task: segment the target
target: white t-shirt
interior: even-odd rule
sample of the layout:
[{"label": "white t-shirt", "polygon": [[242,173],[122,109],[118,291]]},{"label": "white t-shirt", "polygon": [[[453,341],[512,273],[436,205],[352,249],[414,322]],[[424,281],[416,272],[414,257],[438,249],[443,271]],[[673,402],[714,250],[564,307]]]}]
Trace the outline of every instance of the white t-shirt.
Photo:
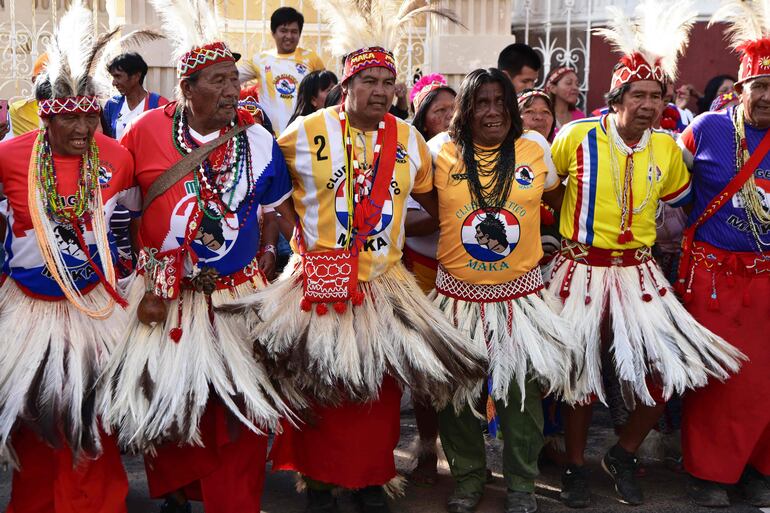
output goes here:
[{"label": "white t-shirt", "polygon": [[124,131],[129,122],[137,117],[144,112],[145,108],[146,98],[140,101],[133,110],[129,108],[127,99],[123,101],[121,109],[118,115],[115,127],[115,138],[119,140],[123,134]]}]

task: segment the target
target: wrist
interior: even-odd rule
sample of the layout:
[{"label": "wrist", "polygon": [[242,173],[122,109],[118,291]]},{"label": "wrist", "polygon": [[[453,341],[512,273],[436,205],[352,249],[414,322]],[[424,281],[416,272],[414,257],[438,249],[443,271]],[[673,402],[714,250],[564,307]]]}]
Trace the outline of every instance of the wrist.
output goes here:
[{"label": "wrist", "polygon": [[265,253],[272,253],[273,257],[277,257],[277,250],[275,245],[271,244],[267,244],[262,247],[262,252]]}]

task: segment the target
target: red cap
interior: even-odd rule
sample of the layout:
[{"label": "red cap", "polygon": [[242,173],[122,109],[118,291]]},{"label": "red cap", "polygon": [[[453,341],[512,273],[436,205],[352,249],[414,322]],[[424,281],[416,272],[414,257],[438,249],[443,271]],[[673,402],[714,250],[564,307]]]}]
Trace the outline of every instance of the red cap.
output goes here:
[{"label": "red cap", "polygon": [[177,67],[178,78],[183,78],[188,77],[194,73],[214,64],[222,62],[236,62],[236,58],[225,42],[215,42],[204,46],[195,48],[183,55],[179,60]]},{"label": "red cap", "polygon": [[637,81],[648,80],[653,80],[663,84],[665,81],[665,74],[658,60],[652,64],[648,63],[644,56],[640,53],[635,53],[630,55],[624,55],[620,60],[621,66],[613,72],[611,83],[611,91],[625,84]]},{"label": "red cap", "polygon": [[765,76],[770,76],[770,39],[762,39],[743,44],[736,49],[742,53],[739,71],[738,84],[750,79]]},{"label": "red cap", "polygon": [[377,67],[383,67],[392,72],[395,77],[397,74],[395,58],[391,52],[381,47],[370,47],[353,51],[346,56],[345,61],[344,73],[342,79],[342,84],[354,75],[366,69]]}]

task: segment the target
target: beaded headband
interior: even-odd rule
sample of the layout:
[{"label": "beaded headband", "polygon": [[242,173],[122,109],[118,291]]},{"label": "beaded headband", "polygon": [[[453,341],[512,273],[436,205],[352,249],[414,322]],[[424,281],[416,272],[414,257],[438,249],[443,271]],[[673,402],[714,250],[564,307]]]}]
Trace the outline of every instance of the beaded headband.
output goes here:
[{"label": "beaded headband", "polygon": [[666,78],[666,74],[658,60],[651,66],[640,52],[629,55],[624,55],[620,60],[621,66],[613,72],[610,90],[613,90],[625,84],[645,80],[654,80],[664,85]]},{"label": "beaded headband", "polygon": [[393,53],[381,47],[369,47],[353,51],[346,56],[345,63],[344,72],[341,83],[345,83],[349,79],[356,74],[366,69],[377,67],[382,67],[387,69],[395,76],[397,75],[396,62]]},{"label": "beaded headband", "polygon": [[543,91],[538,89],[534,89],[521,93],[517,97],[517,102],[519,107],[525,102],[529,99],[535,97],[542,98],[550,106],[552,101],[549,95]]},{"label": "beaded headband", "polygon": [[214,42],[201,47],[197,47],[186,53],[179,59],[177,70],[178,78],[184,78],[188,77],[194,73],[214,64],[222,62],[236,62],[236,58],[225,42]]},{"label": "beaded headband", "polygon": [[561,78],[565,75],[570,72],[575,73],[574,69],[564,66],[556,69],[549,77],[546,84],[546,87],[556,85]]},{"label": "beaded headband", "polygon": [[50,99],[43,99],[38,102],[38,113],[39,117],[50,117],[57,114],[68,113],[99,113],[101,109],[97,96],[69,96]]}]

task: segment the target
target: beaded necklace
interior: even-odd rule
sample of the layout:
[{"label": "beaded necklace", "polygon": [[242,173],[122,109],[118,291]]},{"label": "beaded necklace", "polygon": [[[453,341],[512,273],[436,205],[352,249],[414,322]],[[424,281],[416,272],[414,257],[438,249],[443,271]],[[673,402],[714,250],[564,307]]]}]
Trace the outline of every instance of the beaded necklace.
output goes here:
[{"label": "beaded necklace", "polygon": [[46,131],[40,131],[35,146],[36,150],[34,155],[38,181],[48,213],[57,223],[68,222],[73,218],[82,218],[95,192],[99,186],[98,178],[99,158],[99,152],[95,142],[92,138],[87,152],[82,156],[77,189],[73,206],[69,207],[63,196],[58,193],[58,182],[49,140]]},{"label": "beaded necklace", "polygon": [[[609,115],[607,128],[610,153],[610,166],[616,203],[621,211],[620,230],[617,241],[622,245],[635,239],[632,231],[633,215],[643,212],[651,199],[653,186],[655,165],[650,130],[646,130],[638,144],[631,148],[624,141],[617,130],[615,116]],[[642,152],[649,147],[647,174],[645,181],[646,188],[645,197],[638,207],[634,207],[633,189],[634,167],[634,154]],[[626,156],[626,163],[623,176],[620,176],[620,167],[617,156],[616,150]]]},{"label": "beaded necklace", "polygon": [[[741,188],[738,193],[746,216],[752,237],[760,253],[764,252],[766,247],[770,247],[770,242],[763,242],[758,224],[767,227],[770,223],[770,211],[765,210],[759,195],[754,175],[752,175]],[[749,151],[745,133],[745,114],[743,105],[740,104],[733,108],[731,119],[735,128],[734,132],[736,171],[736,175],[749,157]]]},{"label": "beaded necklace", "polygon": [[[255,188],[253,182],[250,150],[247,133],[245,131],[227,141],[221,160],[217,163],[212,162],[210,156],[205,159],[193,174],[197,204],[206,217],[216,221],[224,220],[231,229],[240,230],[248,219],[255,202]],[[199,146],[191,134],[183,108],[178,108],[175,112],[173,120],[175,138],[174,143],[178,152],[184,156]],[[233,206],[237,186],[245,171],[248,187],[244,200],[248,201],[247,208],[241,217],[241,222],[236,226],[230,226],[226,213],[237,211],[243,203]],[[231,121],[227,129],[235,128],[235,121]]]},{"label": "beaded necklace", "polygon": [[351,129],[344,111],[344,106],[341,106],[339,116],[345,146],[346,168],[346,190],[347,216],[346,239],[349,247],[351,246],[354,233],[354,217],[355,205],[371,193],[372,187],[378,170],[381,145],[384,140],[385,122],[380,120],[375,142],[371,166],[362,166],[358,160],[352,140]]}]

